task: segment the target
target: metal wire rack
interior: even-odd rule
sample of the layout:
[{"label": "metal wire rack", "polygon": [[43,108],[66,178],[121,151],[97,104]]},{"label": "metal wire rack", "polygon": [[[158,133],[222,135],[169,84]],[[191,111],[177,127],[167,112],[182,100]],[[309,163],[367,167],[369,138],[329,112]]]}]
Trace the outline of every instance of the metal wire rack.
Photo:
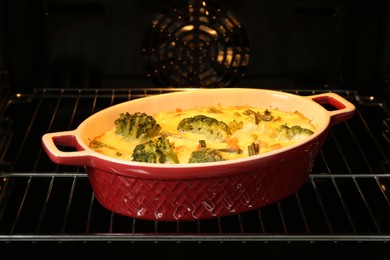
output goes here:
[{"label": "metal wire rack", "polygon": [[[332,128],[322,148],[312,173],[303,187],[288,198],[263,208],[227,217],[196,221],[170,222],[147,221],[120,216],[105,209],[96,201],[84,168],[54,164],[46,157],[39,140],[44,133],[74,129],[91,114],[117,103],[150,95],[156,95],[186,89],[36,89],[30,94],[16,94],[8,100],[0,117],[0,241],[174,241],[217,241],[221,242],[238,241],[334,241],[390,241],[390,195],[389,191],[390,169],[390,114],[386,105],[372,97],[360,97],[356,91],[340,90],[336,92],[356,104],[357,114],[350,120]],[[299,95],[310,95],[320,92],[319,90],[288,90]]]}]

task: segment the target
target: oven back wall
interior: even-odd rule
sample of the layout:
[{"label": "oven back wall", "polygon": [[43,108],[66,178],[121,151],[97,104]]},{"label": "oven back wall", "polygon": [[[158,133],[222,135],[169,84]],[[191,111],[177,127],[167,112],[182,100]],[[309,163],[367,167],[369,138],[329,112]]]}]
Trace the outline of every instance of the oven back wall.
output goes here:
[{"label": "oven back wall", "polygon": [[[154,87],[154,82],[150,80],[144,66],[142,52],[145,33],[161,10],[168,8],[177,1],[164,1],[148,0],[144,1],[102,0],[44,0],[40,1],[18,0],[1,0],[3,13],[0,26],[1,34],[0,66],[10,72],[10,81],[15,90],[27,90],[37,87]],[[312,1],[292,0],[232,1],[218,1],[235,15],[247,32],[250,46],[250,57],[247,69],[236,86],[272,88],[304,88],[355,89],[372,94],[383,93],[387,67],[387,19],[388,5],[387,1],[375,1],[361,0],[355,1],[335,0],[331,1],[321,0]]]}]

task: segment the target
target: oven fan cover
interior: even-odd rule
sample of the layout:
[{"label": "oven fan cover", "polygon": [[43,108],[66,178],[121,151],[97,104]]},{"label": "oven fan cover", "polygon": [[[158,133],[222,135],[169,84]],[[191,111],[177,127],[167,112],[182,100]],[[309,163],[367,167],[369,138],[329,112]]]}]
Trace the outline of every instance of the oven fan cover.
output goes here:
[{"label": "oven fan cover", "polygon": [[249,62],[250,52],[248,36],[244,27],[234,14],[219,3],[204,1],[179,1],[160,11],[145,34],[142,51],[146,72],[156,85],[160,87],[227,87],[235,85],[244,74]]}]

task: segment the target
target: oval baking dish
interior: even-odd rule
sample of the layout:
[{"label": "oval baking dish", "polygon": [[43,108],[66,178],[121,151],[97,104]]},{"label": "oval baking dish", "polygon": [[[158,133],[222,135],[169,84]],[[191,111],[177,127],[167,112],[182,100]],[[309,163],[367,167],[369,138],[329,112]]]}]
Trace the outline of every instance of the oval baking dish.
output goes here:
[{"label": "oval baking dish", "polygon": [[[142,219],[168,221],[205,219],[236,214],[265,206],[287,197],[299,189],[307,179],[330,127],[351,118],[355,111],[355,106],[334,92],[308,96],[301,96],[279,91],[244,88],[197,89],[145,97],[118,104],[102,110],[85,119],[75,130],[43,134],[42,143],[49,158],[57,164],[84,166],[97,200],[106,208],[121,215]],[[143,112],[150,114],[162,111],[173,111],[177,108],[184,109],[218,106],[247,106],[266,108],[274,108],[291,112],[298,111],[311,120],[317,131],[304,141],[280,149],[246,158],[209,163],[187,164],[156,164],[127,161],[110,157],[94,151],[89,147],[90,140],[113,127],[115,120],[121,112]],[[73,147],[75,151],[60,151],[59,146]],[[335,108],[330,111],[324,108],[326,104]]]}]

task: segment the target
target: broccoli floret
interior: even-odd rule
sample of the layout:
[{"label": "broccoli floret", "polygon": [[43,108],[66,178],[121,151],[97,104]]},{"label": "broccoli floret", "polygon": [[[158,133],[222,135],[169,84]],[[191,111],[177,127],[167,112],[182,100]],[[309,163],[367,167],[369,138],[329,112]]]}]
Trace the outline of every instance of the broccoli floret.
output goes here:
[{"label": "broccoli floret", "polygon": [[280,125],[279,130],[279,136],[285,138],[290,139],[290,140],[297,136],[309,136],[313,134],[314,133],[312,130],[305,128],[300,127],[302,126],[295,125],[291,127],[286,126],[288,125],[282,124],[284,125]]},{"label": "broccoli floret", "polygon": [[179,161],[175,147],[173,142],[170,142],[168,138],[161,136],[157,138],[149,140],[136,146],[133,151],[131,160],[139,162],[157,163],[170,164],[178,164]]},{"label": "broccoli floret", "polygon": [[202,134],[209,138],[211,138],[215,140],[224,141],[227,136],[231,134],[229,127],[227,124],[214,118],[203,115],[197,115],[193,117],[185,118],[180,121],[177,127],[177,130],[183,132],[190,132],[195,133]]},{"label": "broccoli floret", "polygon": [[242,129],[244,124],[243,125],[243,121],[238,121],[234,120],[230,122],[229,121],[228,125],[231,132],[232,133],[236,132],[238,130]]},{"label": "broccoli floret", "polygon": [[140,140],[146,140],[154,137],[158,135],[161,130],[161,127],[152,116],[148,115],[144,113],[137,112],[133,114],[127,113],[121,113],[118,119],[115,120],[115,133],[124,137],[129,140],[139,139]]},{"label": "broccoli floret", "polygon": [[196,150],[191,153],[188,163],[201,163],[212,162],[223,161],[224,159],[222,156],[221,152],[216,149],[212,148],[208,148],[207,147],[203,148],[199,149],[201,150]]}]

